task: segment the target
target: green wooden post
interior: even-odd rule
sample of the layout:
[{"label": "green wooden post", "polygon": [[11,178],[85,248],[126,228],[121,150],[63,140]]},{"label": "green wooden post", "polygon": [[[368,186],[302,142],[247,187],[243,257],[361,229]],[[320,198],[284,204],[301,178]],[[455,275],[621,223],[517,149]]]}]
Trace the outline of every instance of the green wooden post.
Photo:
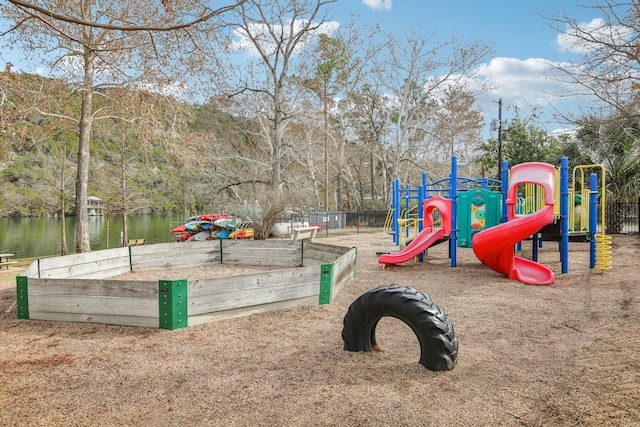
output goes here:
[{"label": "green wooden post", "polygon": [[332,295],[333,266],[333,262],[329,264],[322,264],[321,267],[320,290],[319,300],[319,304],[327,304],[331,303]]},{"label": "green wooden post", "polygon": [[16,276],[17,308],[17,319],[29,319],[28,292],[28,280],[26,276]]},{"label": "green wooden post", "polygon": [[159,328],[172,330],[187,327],[188,325],[187,286],[187,279],[179,280],[159,280]]}]

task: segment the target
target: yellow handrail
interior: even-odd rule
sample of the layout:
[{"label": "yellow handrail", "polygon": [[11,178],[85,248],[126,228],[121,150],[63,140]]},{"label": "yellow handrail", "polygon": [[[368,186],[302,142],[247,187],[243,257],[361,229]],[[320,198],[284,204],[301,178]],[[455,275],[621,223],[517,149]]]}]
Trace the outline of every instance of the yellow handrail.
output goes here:
[{"label": "yellow handrail", "polygon": [[400,247],[404,247],[418,235],[418,224],[421,219],[417,218],[398,218],[399,232],[399,238]]},{"label": "yellow handrail", "polygon": [[388,211],[383,228],[383,232],[389,233],[392,231],[393,223],[393,214],[395,210],[396,209],[392,208]]},{"label": "yellow handrail", "polygon": [[577,181],[576,172],[580,171],[581,192],[582,200],[581,229],[588,229],[588,222],[586,226],[582,224],[589,216],[589,202],[590,186],[585,181],[585,169],[599,169],[601,172],[601,214],[600,233],[594,234],[595,244],[595,263],[594,267],[603,272],[608,269],[612,268],[612,258],[611,253],[612,249],[611,240],[611,236],[605,235],[605,220],[606,192],[605,169],[603,164],[592,164],[590,165],[584,165],[576,166],[573,171],[573,186]]},{"label": "yellow handrail", "polygon": [[[605,169],[603,164],[591,164],[589,165],[581,165],[574,167],[572,175],[572,188],[571,194],[575,194],[575,189],[576,183],[581,182],[581,191],[582,203],[580,219],[580,229],[588,230],[589,206],[590,183],[585,177],[585,169],[599,169],[601,172],[601,198],[600,202],[601,206],[601,232],[604,236],[605,230],[605,195],[606,191],[605,174]],[[569,203],[570,212],[569,219],[574,219],[574,212],[572,212],[574,203]],[[579,177],[576,176],[576,172],[580,173]]]}]

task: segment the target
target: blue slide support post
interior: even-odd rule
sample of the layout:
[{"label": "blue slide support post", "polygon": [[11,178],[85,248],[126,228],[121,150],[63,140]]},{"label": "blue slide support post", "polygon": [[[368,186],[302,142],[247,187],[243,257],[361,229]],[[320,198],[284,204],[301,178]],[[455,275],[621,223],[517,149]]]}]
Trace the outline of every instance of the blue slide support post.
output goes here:
[{"label": "blue slide support post", "polygon": [[561,260],[562,274],[568,274],[568,246],[569,242],[568,229],[568,213],[569,193],[568,189],[569,185],[568,174],[568,170],[569,166],[567,157],[563,157],[561,161],[560,190],[560,207],[561,235],[560,248]]},{"label": "blue slide support post", "polygon": [[392,205],[394,209],[393,211],[392,220],[393,239],[395,246],[399,245],[399,229],[398,220],[400,216],[401,211],[400,198],[400,182],[398,178],[392,182]]},{"label": "blue slide support post", "polygon": [[[418,229],[421,233],[424,228],[424,205],[427,199],[427,183],[428,177],[426,172],[422,172],[422,184],[418,188],[418,195],[419,217]],[[424,262],[424,253],[418,256],[418,262]]]},{"label": "blue slide support post", "polygon": [[457,259],[457,207],[458,175],[457,157],[452,155],[451,185],[450,188],[451,210],[451,232],[449,244],[449,252],[451,260],[451,267],[456,267]]},{"label": "blue slide support post", "polygon": [[503,223],[507,222],[508,214],[507,204],[506,203],[509,184],[509,174],[508,163],[505,159],[502,164],[502,177],[499,178],[502,180],[501,190],[502,194],[502,215],[501,222]]},{"label": "blue slide support post", "polygon": [[426,190],[427,182],[427,176],[426,172],[422,172],[422,184],[418,188],[418,202],[419,210],[418,215],[419,219],[418,230],[421,232],[424,228],[424,204],[427,198],[427,188]]},{"label": "blue slide support post", "polygon": [[[411,189],[409,183],[406,183],[403,191],[404,197],[404,208],[406,213],[410,208],[411,206],[410,199],[411,201]],[[409,231],[408,227],[405,227],[405,235],[403,236],[405,239],[410,236],[409,235]],[[407,219],[407,216],[405,216],[404,219]]]},{"label": "blue slide support post", "polygon": [[589,221],[590,243],[590,267],[592,270],[595,266],[596,258],[596,246],[595,235],[597,231],[597,176],[594,172],[590,176],[590,186],[589,209]]}]

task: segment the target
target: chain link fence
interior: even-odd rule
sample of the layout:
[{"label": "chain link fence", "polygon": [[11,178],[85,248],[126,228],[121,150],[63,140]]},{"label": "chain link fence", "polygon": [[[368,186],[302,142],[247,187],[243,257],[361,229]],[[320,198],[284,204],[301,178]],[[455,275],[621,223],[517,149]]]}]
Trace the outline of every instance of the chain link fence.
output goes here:
[{"label": "chain link fence", "polygon": [[[328,235],[337,234],[382,231],[389,211],[378,211],[334,212],[316,212],[306,215],[292,215],[288,219],[292,224],[303,223],[320,227],[320,233]],[[640,234],[640,198],[634,202],[607,201],[605,209],[605,233],[610,234]],[[601,210],[598,206],[598,223],[601,224]]]},{"label": "chain link fence", "polygon": [[[605,232],[608,234],[638,234],[640,231],[640,198],[635,202],[606,201],[605,210]],[[601,221],[599,217],[597,221]]]},{"label": "chain link fence", "polygon": [[382,231],[389,211],[358,211],[354,212],[315,212],[305,215],[290,214],[286,219],[291,225],[291,229],[302,224],[306,225],[319,227],[319,233],[324,235],[354,233]]}]

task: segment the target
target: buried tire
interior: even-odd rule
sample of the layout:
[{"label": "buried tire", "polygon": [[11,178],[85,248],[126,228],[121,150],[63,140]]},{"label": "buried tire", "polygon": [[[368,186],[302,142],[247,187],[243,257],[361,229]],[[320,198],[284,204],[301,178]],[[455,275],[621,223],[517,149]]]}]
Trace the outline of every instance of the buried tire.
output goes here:
[{"label": "buried tire", "polygon": [[393,317],[402,321],[412,329],[418,339],[421,351],[420,364],[433,371],[450,370],[454,368],[457,362],[458,342],[454,335],[454,329],[441,307],[434,303],[429,296],[411,287],[394,284],[377,288],[364,293],[351,304],[344,318],[342,336],[344,343],[344,351],[371,352],[377,345],[375,333],[378,322],[384,317]]}]

